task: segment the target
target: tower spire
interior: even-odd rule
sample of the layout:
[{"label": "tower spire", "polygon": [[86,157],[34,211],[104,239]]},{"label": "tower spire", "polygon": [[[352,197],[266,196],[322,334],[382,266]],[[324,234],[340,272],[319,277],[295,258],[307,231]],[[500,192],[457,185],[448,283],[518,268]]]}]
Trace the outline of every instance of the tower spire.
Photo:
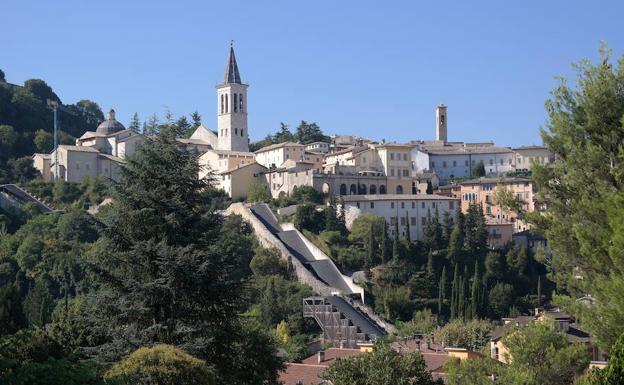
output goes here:
[{"label": "tower spire", "polygon": [[224,78],[224,84],[229,84],[233,83],[238,84],[242,84],[234,52],[233,45],[233,40],[231,40],[230,47],[229,55]]}]

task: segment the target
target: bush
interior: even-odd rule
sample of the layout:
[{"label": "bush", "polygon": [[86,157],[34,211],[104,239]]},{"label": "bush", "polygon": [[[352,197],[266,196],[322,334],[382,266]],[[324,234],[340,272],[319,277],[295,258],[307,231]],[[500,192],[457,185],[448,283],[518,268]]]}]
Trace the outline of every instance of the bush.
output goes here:
[{"label": "bush", "polygon": [[272,198],[267,186],[261,183],[255,183],[250,186],[247,195],[247,202],[254,203],[267,203],[271,202]]},{"label": "bush", "polygon": [[488,343],[490,333],[494,326],[493,324],[487,321],[479,320],[472,320],[466,322],[462,320],[455,320],[434,332],[435,341],[444,343],[446,346],[463,348],[474,351],[478,351]]},{"label": "bush", "polygon": [[316,210],[316,206],[312,204],[303,204],[298,206],[295,215],[294,225],[298,230],[303,231],[304,229],[318,234],[319,232],[323,230],[324,222],[324,217],[323,213]]},{"label": "bush", "polygon": [[150,348],[140,348],[122,361],[112,366],[104,375],[105,380],[118,384],[133,385],[137,384],[148,385],[175,385],[179,384],[192,385],[215,385],[215,375],[205,362],[185,353],[173,346],[161,344]]},{"label": "bush", "polygon": [[278,275],[283,277],[287,277],[288,271],[286,262],[281,259],[278,249],[268,249],[261,247],[257,247],[252,261],[251,259],[250,267],[254,275],[263,276]]}]

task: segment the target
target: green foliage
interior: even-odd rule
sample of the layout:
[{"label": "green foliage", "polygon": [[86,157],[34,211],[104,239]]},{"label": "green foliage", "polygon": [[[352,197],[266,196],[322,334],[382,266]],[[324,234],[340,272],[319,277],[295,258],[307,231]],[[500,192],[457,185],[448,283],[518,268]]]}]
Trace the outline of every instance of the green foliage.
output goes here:
[{"label": "green foliage", "polygon": [[253,258],[250,263],[250,268],[254,275],[259,276],[265,276],[276,275],[284,277],[287,277],[288,273],[288,265],[281,259],[279,251],[276,249],[268,249],[261,247],[257,247]]},{"label": "green foliage", "polygon": [[247,202],[254,203],[267,203],[271,202],[272,198],[267,186],[261,183],[253,183],[249,188],[247,195]]},{"label": "green foliage", "polygon": [[[543,141],[558,160],[552,168],[537,164],[533,171],[540,198],[547,204],[549,215],[539,221],[552,249],[553,257],[549,264],[551,273],[561,292],[566,292],[574,299],[590,293],[594,301],[592,306],[573,306],[568,309],[597,340],[602,349],[608,350],[624,330],[624,302],[621,295],[613,296],[623,286],[624,272],[622,245],[624,202],[624,118],[624,94],[620,91],[624,85],[624,57],[620,58],[617,64],[613,66],[610,51],[602,46],[598,65],[585,60],[575,65],[577,71],[576,86],[571,88],[563,78],[552,92],[552,97],[545,103],[549,121],[542,133]],[[580,275],[584,279],[574,279]]]},{"label": "green foliage", "polygon": [[575,384],[580,385],[615,385],[624,383],[624,334],[622,334],[614,346],[612,347],[611,352],[607,366],[603,369],[592,369]]},{"label": "green foliage", "polygon": [[572,383],[574,378],[582,374],[589,364],[589,353],[583,344],[569,344],[565,334],[557,332],[554,322],[548,320],[534,322],[528,327],[520,327],[512,329],[507,335],[503,337],[503,342],[507,348],[514,367],[532,377],[532,383],[539,384],[556,384],[564,385]]},{"label": "green foliage", "polygon": [[314,142],[320,141],[329,142],[329,138],[323,134],[319,126],[315,123],[308,123],[302,120],[296,129],[294,136],[295,140],[302,144],[308,144]]},{"label": "green foliage", "polygon": [[387,320],[394,322],[398,320],[405,321],[410,320],[415,308],[415,304],[411,301],[409,289],[406,287],[389,287],[373,286],[373,294],[375,298],[375,311],[379,314],[383,315]]},{"label": "green foliage", "polygon": [[87,385],[99,383],[94,364],[75,354],[71,354],[61,345],[42,330],[23,330],[10,337],[5,337],[0,340],[0,382],[4,384],[19,385]]},{"label": "green foliage", "polygon": [[159,344],[149,348],[147,347],[139,348],[122,361],[114,365],[106,372],[104,377],[106,381],[111,383],[132,385],[136,384],[149,385],[173,385],[181,383],[191,385],[216,385],[215,375],[206,362],[196,358],[170,345]]},{"label": "green foliage", "polygon": [[487,174],[486,173],[485,167],[483,161],[479,161],[472,169],[471,172],[471,176],[474,178],[483,177]]},{"label": "green foliage", "polygon": [[339,359],[321,375],[335,385],[405,385],[412,384],[425,385],[442,384],[441,380],[434,381],[426,367],[423,357],[418,353],[409,353],[401,354],[393,350],[387,343],[379,342],[374,347],[372,352],[358,357]]},{"label": "green foliage", "polygon": [[318,233],[323,230],[324,221],[324,217],[323,212],[316,209],[316,205],[312,204],[300,204],[296,210],[294,224],[297,229],[301,231],[304,230],[308,230],[314,233]]},{"label": "green foliage", "polygon": [[489,305],[491,311],[495,317],[503,317],[508,315],[510,308],[514,302],[514,290],[512,285],[505,283],[501,283],[499,282],[490,290],[488,299]]},{"label": "green foliage", "polygon": [[484,347],[489,341],[489,336],[494,327],[491,322],[480,320],[472,320],[468,321],[454,320],[434,332],[434,336],[436,341],[444,343],[447,347],[456,347],[463,348],[474,351],[477,351]]},{"label": "green foliage", "polygon": [[396,334],[400,337],[413,338],[416,336],[431,335],[437,326],[436,318],[433,315],[430,309],[425,309],[414,312],[412,319],[407,322],[398,322],[397,325],[398,333]]}]

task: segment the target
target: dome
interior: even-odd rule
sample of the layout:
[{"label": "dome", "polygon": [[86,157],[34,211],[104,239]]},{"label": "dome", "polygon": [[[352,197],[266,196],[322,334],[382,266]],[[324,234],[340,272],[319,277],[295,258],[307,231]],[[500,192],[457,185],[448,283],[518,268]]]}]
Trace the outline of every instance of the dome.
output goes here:
[{"label": "dome", "polygon": [[96,129],[96,133],[107,135],[113,134],[122,131],[126,129],[122,123],[116,121],[115,116],[115,112],[112,108],[108,114],[108,119],[102,122]]}]

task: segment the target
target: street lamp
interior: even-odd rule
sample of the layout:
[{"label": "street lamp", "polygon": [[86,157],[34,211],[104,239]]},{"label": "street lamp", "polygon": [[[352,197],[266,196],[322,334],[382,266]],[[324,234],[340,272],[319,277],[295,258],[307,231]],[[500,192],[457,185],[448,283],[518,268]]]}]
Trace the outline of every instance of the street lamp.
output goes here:
[{"label": "street lamp", "polygon": [[58,177],[58,138],[58,124],[57,119],[58,101],[49,99],[47,99],[47,105],[53,108],[54,120],[54,158],[54,176],[55,182]]}]

